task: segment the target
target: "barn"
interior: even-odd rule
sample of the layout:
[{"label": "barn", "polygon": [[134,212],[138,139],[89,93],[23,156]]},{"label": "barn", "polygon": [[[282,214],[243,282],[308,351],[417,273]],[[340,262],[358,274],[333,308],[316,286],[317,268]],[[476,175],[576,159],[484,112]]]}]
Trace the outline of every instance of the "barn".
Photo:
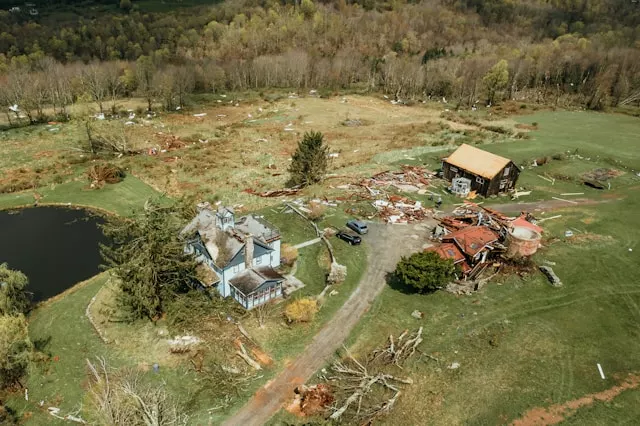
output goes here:
[{"label": "barn", "polygon": [[459,178],[469,179],[470,183],[470,190],[485,197],[513,189],[520,173],[518,166],[511,160],[466,144],[463,144],[447,158],[442,161],[443,177],[449,181]]}]

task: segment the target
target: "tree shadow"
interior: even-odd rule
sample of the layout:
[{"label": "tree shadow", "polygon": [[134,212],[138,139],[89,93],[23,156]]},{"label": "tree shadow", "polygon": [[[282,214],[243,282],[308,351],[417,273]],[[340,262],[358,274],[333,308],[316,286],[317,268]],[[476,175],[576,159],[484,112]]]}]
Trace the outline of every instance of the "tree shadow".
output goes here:
[{"label": "tree shadow", "polygon": [[49,345],[53,337],[49,336],[48,337],[39,339],[36,339],[32,341],[34,348],[37,352],[45,352],[46,349]]},{"label": "tree shadow", "polygon": [[394,272],[387,272],[385,275],[385,279],[390,288],[394,290],[404,294],[421,295],[426,295],[434,293],[437,289],[431,290],[426,290],[420,291],[412,286],[408,286],[398,278]]},{"label": "tree shadow", "polygon": [[390,288],[404,294],[416,294],[418,293],[415,288],[409,286],[402,282],[397,276],[394,272],[387,272],[385,275],[385,279]]}]

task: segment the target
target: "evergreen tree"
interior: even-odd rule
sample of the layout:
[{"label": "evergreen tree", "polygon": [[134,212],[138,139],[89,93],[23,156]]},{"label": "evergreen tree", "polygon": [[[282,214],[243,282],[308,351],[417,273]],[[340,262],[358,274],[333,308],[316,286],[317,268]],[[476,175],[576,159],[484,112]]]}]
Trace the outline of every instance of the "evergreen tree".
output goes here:
[{"label": "evergreen tree", "polygon": [[33,345],[29,338],[27,324],[25,317],[21,314],[16,316],[0,315],[0,389],[4,389],[17,383],[26,372],[30,361],[33,349]]},{"label": "evergreen tree", "polygon": [[187,292],[195,281],[197,263],[193,256],[184,252],[185,242],[181,237],[182,217],[175,207],[161,207],[157,202],[146,202],[144,213],[134,220],[124,221],[109,221],[103,227],[105,235],[113,242],[110,246],[101,245],[102,255],[107,267],[112,268],[112,272],[118,280],[120,289],[119,304],[133,315],[134,319],[147,318],[154,320],[164,312],[167,303],[179,293]]},{"label": "evergreen tree", "polygon": [[402,284],[415,290],[421,293],[434,291],[455,277],[456,268],[451,259],[444,259],[434,252],[420,252],[414,254],[407,258],[405,257],[399,262],[394,273],[394,277]]},{"label": "evergreen tree", "polygon": [[0,315],[18,315],[26,312],[30,305],[29,295],[25,290],[28,284],[28,279],[22,272],[9,269],[6,263],[0,264]]},{"label": "evergreen tree", "polygon": [[133,6],[131,0],[121,0],[120,3],[120,9],[121,9],[128,12],[129,11],[131,10]]},{"label": "evergreen tree", "polygon": [[324,137],[322,133],[318,132],[306,132],[302,140],[298,143],[298,147],[292,158],[292,162],[289,171],[290,175],[289,186],[306,186],[320,182],[326,173],[328,165],[328,147],[324,142]]}]

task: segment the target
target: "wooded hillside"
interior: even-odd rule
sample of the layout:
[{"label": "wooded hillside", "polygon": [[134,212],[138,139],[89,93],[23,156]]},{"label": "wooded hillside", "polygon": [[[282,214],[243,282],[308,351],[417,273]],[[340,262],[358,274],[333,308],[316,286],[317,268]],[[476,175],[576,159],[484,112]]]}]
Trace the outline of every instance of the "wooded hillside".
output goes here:
[{"label": "wooded hillside", "polygon": [[[5,92],[16,88],[14,73],[23,74],[24,68],[38,73],[53,65],[43,57],[54,58],[66,75],[87,75],[86,64],[95,61],[117,61],[118,95],[138,94],[152,96],[143,89],[152,83],[150,73],[143,73],[134,64],[141,56],[148,69],[176,74],[178,68],[190,83],[180,90],[193,91],[241,90],[271,87],[330,89],[358,88],[384,92],[400,98],[447,98],[463,104],[506,98],[539,102],[575,102],[593,109],[637,101],[632,95],[640,90],[640,1],[600,0],[495,0],[387,1],[365,0],[282,0],[242,0],[217,3],[193,0],[169,2],[133,1],[131,7],[120,7],[119,1],[85,1],[63,0],[37,3],[38,15],[31,15],[24,6],[19,12],[0,11],[0,70],[4,75]],[[507,61],[508,80],[493,88],[484,77],[501,60]],[[76,83],[84,88],[70,97],[85,94],[94,98],[86,84]],[[25,103],[5,93],[4,104]]]}]

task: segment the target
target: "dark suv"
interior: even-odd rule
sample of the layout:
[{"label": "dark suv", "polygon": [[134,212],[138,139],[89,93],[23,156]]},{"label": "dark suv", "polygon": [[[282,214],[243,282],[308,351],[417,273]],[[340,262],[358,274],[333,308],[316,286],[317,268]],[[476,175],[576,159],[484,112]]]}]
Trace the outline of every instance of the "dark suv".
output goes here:
[{"label": "dark suv", "polygon": [[361,238],[358,236],[344,231],[340,231],[335,235],[339,238],[347,242],[352,245],[359,245],[361,242]]}]

